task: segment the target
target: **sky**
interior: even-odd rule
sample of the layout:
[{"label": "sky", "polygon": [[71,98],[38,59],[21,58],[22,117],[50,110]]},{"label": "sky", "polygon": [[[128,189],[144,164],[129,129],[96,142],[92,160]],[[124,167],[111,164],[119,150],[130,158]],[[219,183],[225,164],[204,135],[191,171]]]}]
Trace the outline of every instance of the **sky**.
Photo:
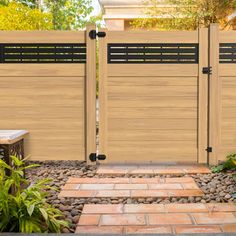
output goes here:
[{"label": "sky", "polygon": [[98,0],[92,0],[94,9],[93,15],[97,15],[100,11],[100,6],[98,2]]}]

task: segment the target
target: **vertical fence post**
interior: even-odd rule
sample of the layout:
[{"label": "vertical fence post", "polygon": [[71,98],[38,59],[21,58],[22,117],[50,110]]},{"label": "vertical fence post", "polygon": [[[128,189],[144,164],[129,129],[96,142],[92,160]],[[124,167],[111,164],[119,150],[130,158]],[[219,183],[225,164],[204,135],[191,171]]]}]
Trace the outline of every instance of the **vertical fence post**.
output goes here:
[{"label": "vertical fence post", "polygon": [[85,136],[86,134],[85,141],[86,145],[85,146],[86,160],[88,164],[96,164],[96,162],[91,162],[90,157],[96,157],[96,39],[91,39],[88,33],[92,30],[96,30],[96,26],[94,25],[90,25],[86,27],[86,68],[85,91],[85,96],[86,100],[85,111],[85,119],[86,129]]},{"label": "vertical fence post", "polygon": [[209,38],[210,36],[209,43],[209,64],[212,68],[212,74],[210,75],[209,88],[209,144],[211,148],[212,146],[212,152],[209,153],[209,164],[210,164],[214,165],[218,163],[219,149],[220,126],[220,91],[221,87],[219,75],[219,25],[217,24],[211,24],[209,30]]},{"label": "vertical fence post", "polygon": [[198,163],[207,163],[207,154],[206,150],[208,143],[207,141],[208,137],[208,127],[207,123],[208,111],[207,113],[208,105],[208,77],[207,75],[202,73],[203,67],[208,67],[208,60],[209,56],[208,49],[208,28],[199,28],[198,32],[199,32],[199,68],[198,87],[199,91],[198,98]]},{"label": "vertical fence post", "polygon": [[[107,37],[105,37],[99,39],[99,152],[100,154],[107,155]],[[108,32],[107,29],[101,29],[106,33],[106,36]]]}]

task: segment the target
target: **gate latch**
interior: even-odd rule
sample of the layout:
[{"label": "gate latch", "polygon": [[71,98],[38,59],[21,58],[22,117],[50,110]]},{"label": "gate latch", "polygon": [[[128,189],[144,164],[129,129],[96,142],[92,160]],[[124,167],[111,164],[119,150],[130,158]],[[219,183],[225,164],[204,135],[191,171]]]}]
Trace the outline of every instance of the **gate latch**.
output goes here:
[{"label": "gate latch", "polygon": [[213,148],[212,147],[208,147],[207,146],[206,151],[209,153],[213,152]]},{"label": "gate latch", "polygon": [[91,30],[89,33],[89,37],[92,39],[96,39],[96,37],[100,37],[104,38],[106,36],[106,32],[98,32],[95,30]]},{"label": "gate latch", "polygon": [[106,155],[100,155],[102,154],[98,155],[95,153],[91,153],[89,157],[90,161],[92,162],[96,162],[97,160],[100,161],[106,160]]},{"label": "gate latch", "polygon": [[203,67],[202,73],[204,74],[211,75],[212,73],[212,67]]}]

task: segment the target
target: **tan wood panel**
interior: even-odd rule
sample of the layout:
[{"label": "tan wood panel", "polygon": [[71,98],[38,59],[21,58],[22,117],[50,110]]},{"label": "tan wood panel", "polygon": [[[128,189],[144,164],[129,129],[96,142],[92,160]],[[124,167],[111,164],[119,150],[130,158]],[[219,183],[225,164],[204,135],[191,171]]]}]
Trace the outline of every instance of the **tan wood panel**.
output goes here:
[{"label": "tan wood panel", "polygon": [[116,150],[108,148],[108,154],[109,158],[114,162],[112,163],[140,163],[155,162],[159,163],[174,162],[188,162],[192,163],[197,162],[197,148],[182,149],[178,148],[170,149],[162,148],[164,149],[145,148],[147,149],[141,148],[129,148],[127,149],[120,147],[117,146]]},{"label": "tan wood panel", "polygon": [[131,130],[133,131],[127,130],[123,129],[125,130],[113,130],[108,133],[108,140],[113,141],[126,141],[124,140],[131,141],[140,141],[144,140],[157,141],[189,141],[196,140],[197,142],[197,137],[196,130],[192,129],[193,130],[173,130],[175,129],[169,130],[146,130],[148,129]]},{"label": "tan wood panel", "polygon": [[89,34],[91,30],[96,30],[96,26],[94,25],[90,25],[86,27],[86,61],[87,59],[86,68],[86,83],[85,87],[86,91],[85,110],[85,115],[86,123],[85,121],[86,129],[86,159],[87,163],[92,164],[96,164],[96,162],[91,162],[89,158],[91,154],[96,154],[96,40],[90,38]]},{"label": "tan wood panel", "polygon": [[147,31],[149,32],[143,31],[110,31],[108,35],[107,36],[107,42],[110,43],[197,43],[198,41],[198,32],[196,31],[170,31],[166,32],[160,31]]},{"label": "tan wood panel", "polygon": [[[235,75],[235,64],[230,64],[232,63],[228,64],[220,63],[219,66],[219,76],[224,77],[234,77]],[[236,43],[236,38],[235,41]]]},{"label": "tan wood panel", "polygon": [[108,64],[107,67],[108,72],[107,72],[109,77],[111,76],[115,76],[119,77],[123,76],[138,77],[147,77],[151,76],[156,77],[160,77],[164,76],[168,77],[172,76],[179,77],[187,77],[198,76],[198,65],[196,64],[153,64],[138,64],[140,65],[134,64]]},{"label": "tan wood panel", "polygon": [[220,31],[219,36],[219,42],[222,43],[234,43],[236,42],[235,38],[236,40],[236,31],[230,30],[232,31]]},{"label": "tan wood panel", "polygon": [[221,140],[221,147],[234,146],[236,142],[236,130],[234,129],[232,130],[228,129],[224,129],[223,131],[222,129]]},{"label": "tan wood panel", "polygon": [[140,77],[114,77],[110,78],[108,82],[108,86],[121,86],[119,85],[126,86],[197,86],[198,81],[196,77],[170,77],[163,76],[163,77],[158,76],[154,77],[142,77],[138,76]]},{"label": "tan wood panel", "polygon": [[7,64],[3,63],[5,64],[0,64],[0,75],[3,77],[35,77],[44,77],[42,76],[49,77],[53,77],[79,76],[85,76],[85,64],[32,64],[21,64],[23,63],[15,64]]},{"label": "tan wood panel", "polygon": [[197,128],[197,119],[176,119],[172,118],[166,119],[123,119],[120,118],[116,119],[109,119],[108,122],[108,131],[110,130],[114,130],[118,129],[118,130],[122,129],[133,130],[143,129],[154,130],[167,130],[178,129],[182,130],[195,129]]},{"label": "tan wood panel", "polygon": [[132,140],[124,140],[120,141],[109,141],[108,144],[110,149],[113,149],[113,147],[116,151],[116,147],[122,146],[122,148],[127,148],[125,149],[132,148],[148,148],[153,149],[154,146],[156,149],[160,149],[165,148],[170,149],[170,147],[175,147],[184,148],[188,147],[189,148],[196,148],[196,140],[189,140],[185,141],[179,140],[181,141],[171,140],[173,141],[165,140],[159,140],[161,141],[153,140],[140,140],[136,141]]},{"label": "tan wood panel", "polygon": [[202,68],[208,66],[209,57],[208,53],[206,53],[208,50],[209,37],[207,28],[199,28],[199,66],[198,87],[198,162],[201,163],[207,163],[207,154],[206,149],[208,140],[208,76],[203,74],[202,72]]},{"label": "tan wood panel", "polygon": [[176,108],[196,108],[197,106],[197,96],[185,97],[165,97],[163,96],[158,98],[154,96],[153,98],[152,96],[146,97],[142,97],[142,99],[137,99],[136,97],[128,96],[130,97],[110,96],[112,95],[108,96],[108,100],[107,105],[108,109],[112,107],[115,108],[115,107],[126,108],[130,107],[145,108]]},{"label": "tan wood panel", "polygon": [[219,151],[219,161],[225,161],[226,157],[227,156],[233,153],[236,153],[236,147],[234,146],[229,146],[225,148],[220,148]]},{"label": "tan wood panel", "polygon": [[121,84],[118,86],[109,86],[109,91],[108,96],[112,96],[113,97],[118,96],[122,96],[126,97],[131,96],[142,98],[143,97],[153,97],[168,96],[173,97],[173,96],[177,97],[179,96],[184,97],[193,96],[197,96],[197,91],[196,86],[154,86],[156,85],[150,86],[136,86],[135,84],[132,86],[128,86]]},{"label": "tan wood panel", "polygon": [[[170,108],[142,108],[144,107],[137,108],[133,107],[133,108],[116,108],[111,107],[108,111],[108,118],[129,118],[133,119],[138,118],[156,118],[156,119],[160,118],[164,118],[175,117],[176,119],[185,118],[196,118],[197,114],[197,108],[178,108],[174,107]],[[236,113],[235,111],[235,115],[236,117]]]},{"label": "tan wood panel", "polygon": [[209,145],[213,148],[213,152],[209,153],[209,158],[210,164],[214,164],[213,165],[217,164],[219,151],[218,152],[220,137],[220,106],[221,108],[220,102],[221,90],[219,72],[219,28],[218,24],[211,24],[210,27],[210,38],[209,42],[210,48],[209,52],[211,53],[209,54],[210,60],[210,64],[212,67],[212,73],[210,77],[210,86],[209,90],[210,90],[209,98],[210,102],[209,113],[209,121],[210,119],[209,126]]},{"label": "tan wood panel", "polygon": [[0,43],[85,43],[85,31],[55,31],[0,31]]},{"label": "tan wood panel", "polygon": [[[100,38],[99,43],[99,153],[105,155],[107,154],[107,110],[108,112],[107,105],[107,55],[107,37],[103,37],[105,38]],[[108,33],[107,29],[100,29],[104,31],[107,35]]]},{"label": "tan wood panel", "polygon": [[[84,160],[84,137],[85,133],[84,128],[84,77],[38,77],[0,77],[0,107],[4,113],[1,117],[0,129],[24,129],[30,132],[29,136],[26,141],[26,154],[31,154],[31,159],[46,160],[68,160],[72,159],[79,160]],[[7,89],[7,81],[9,85]]]}]

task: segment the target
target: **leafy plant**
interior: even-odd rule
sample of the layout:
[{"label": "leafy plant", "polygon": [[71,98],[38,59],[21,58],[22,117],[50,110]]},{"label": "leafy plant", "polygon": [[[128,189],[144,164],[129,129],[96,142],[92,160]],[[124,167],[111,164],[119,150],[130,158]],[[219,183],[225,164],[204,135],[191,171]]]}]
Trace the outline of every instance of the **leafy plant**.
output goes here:
[{"label": "leafy plant", "polygon": [[[227,158],[226,162],[223,162],[225,163],[219,165],[212,168],[212,172],[215,173],[216,173],[227,170],[236,170],[236,154],[231,154],[226,157]],[[233,177],[236,178],[236,174],[234,174]]]},{"label": "leafy plant", "polygon": [[144,0],[144,5],[146,5],[144,12],[146,17],[134,20],[131,24],[134,28],[141,28],[163,30],[196,30],[200,26],[208,27],[212,23],[219,23],[222,29],[227,29],[231,27],[235,24],[235,20],[236,0],[165,0],[163,5],[162,1],[156,0]]},{"label": "leafy plant", "polygon": [[[66,221],[62,220],[63,216],[61,212],[47,203],[46,199],[47,195],[46,190],[51,189],[47,184],[51,181],[48,179],[44,179],[30,185],[24,176],[24,170],[38,166],[36,165],[24,166],[24,161],[20,160],[16,157],[12,155],[11,159],[13,167],[9,166],[6,162],[0,159],[0,232],[11,232],[34,233],[39,233],[54,232],[59,233],[62,227],[68,227],[68,223]],[[27,186],[23,189],[22,185]]]}]

